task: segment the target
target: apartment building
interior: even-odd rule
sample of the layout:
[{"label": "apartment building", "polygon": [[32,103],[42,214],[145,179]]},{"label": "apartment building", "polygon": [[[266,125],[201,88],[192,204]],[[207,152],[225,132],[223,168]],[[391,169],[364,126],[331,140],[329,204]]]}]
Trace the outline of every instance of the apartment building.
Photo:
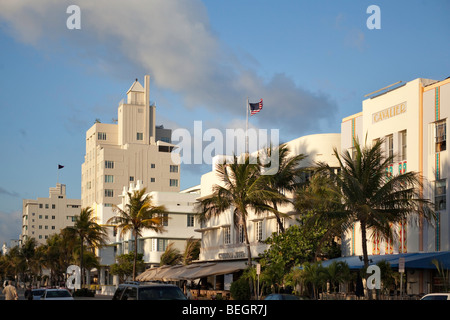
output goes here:
[{"label": "apartment building", "polygon": [[38,197],[36,200],[28,199],[23,199],[21,240],[23,242],[30,238],[35,238],[38,244],[44,244],[51,235],[59,232],[66,227],[73,226],[75,217],[80,214],[81,207],[81,203],[80,199],[68,199],[66,196],[66,185],[57,183],[55,187],[49,188],[49,198],[42,198]]}]

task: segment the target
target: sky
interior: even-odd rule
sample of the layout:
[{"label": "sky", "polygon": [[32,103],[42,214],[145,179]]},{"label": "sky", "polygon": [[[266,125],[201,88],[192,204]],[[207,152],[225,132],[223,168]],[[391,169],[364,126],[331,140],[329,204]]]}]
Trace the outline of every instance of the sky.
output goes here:
[{"label": "sky", "polygon": [[[183,128],[192,132],[195,121],[201,121],[203,130],[245,128],[247,97],[250,102],[264,101],[263,110],[250,118],[250,126],[261,129],[278,129],[281,143],[309,134],[340,132],[341,118],[360,112],[364,95],[398,81],[410,81],[419,77],[440,80],[450,77],[450,18],[450,1],[424,1],[274,0],[131,0],[127,1],[87,0],[0,0],[0,140],[2,153],[0,160],[0,244],[19,237],[21,228],[22,200],[48,196],[48,189],[59,182],[67,185],[67,198],[81,199],[81,165],[84,161],[86,132],[97,119],[110,124],[117,115],[118,104],[137,77],[143,85],[144,75],[150,75],[150,100],[156,104],[157,123],[173,130]],[[206,164],[181,166],[181,189],[199,184],[201,176],[212,168]],[[80,10],[79,20],[72,10],[67,10],[70,5],[77,5]],[[376,4],[379,14],[367,8]],[[80,29],[67,28],[78,21]],[[368,28],[378,22],[378,28]],[[58,164],[65,165],[58,172]]]}]

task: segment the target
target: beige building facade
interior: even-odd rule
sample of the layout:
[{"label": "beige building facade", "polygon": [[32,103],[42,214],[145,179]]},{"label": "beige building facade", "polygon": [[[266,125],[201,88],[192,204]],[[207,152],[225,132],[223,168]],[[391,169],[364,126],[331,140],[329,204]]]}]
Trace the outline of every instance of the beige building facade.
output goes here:
[{"label": "beige building facade", "polygon": [[81,207],[81,203],[80,199],[68,199],[66,196],[66,185],[57,183],[56,187],[49,188],[49,198],[42,198],[38,197],[36,200],[28,199],[23,199],[22,218],[22,223],[21,240],[23,242],[30,238],[35,238],[38,244],[44,244],[49,237],[53,234],[57,234],[66,227],[73,226],[75,218],[80,214]]},{"label": "beige building facade", "polygon": [[[375,235],[371,235],[368,250],[371,255],[418,252],[450,251],[450,222],[446,200],[448,196],[449,161],[446,143],[446,133],[450,111],[450,79],[439,81],[419,78],[390,88],[363,101],[363,111],[343,119],[341,124],[342,150],[353,150],[353,138],[358,139],[361,144],[369,144],[378,139],[384,139],[384,154],[394,154],[394,162],[386,168],[386,175],[396,175],[411,171],[420,173],[423,178],[423,187],[421,191],[423,197],[429,199],[434,203],[438,219],[437,224],[433,225],[422,220],[418,223],[407,221],[400,225],[394,226],[397,236],[396,240],[392,242],[381,240]],[[362,253],[359,228],[356,224],[354,229],[347,234],[347,245],[343,248],[345,255],[358,255]]]},{"label": "beige building facade", "polygon": [[[82,165],[81,194],[82,207],[91,206],[97,215],[105,209],[121,203],[120,196],[124,188],[139,180],[147,190],[152,191],[179,192],[180,175],[179,164],[174,163],[172,159],[177,156],[170,153],[175,146],[170,143],[171,130],[155,125],[156,120],[155,105],[150,105],[149,98],[150,91],[149,86],[150,80],[149,76],[145,76],[145,83],[144,87],[136,80],[127,92],[127,100],[120,102],[118,109],[118,124],[95,123],[86,133],[86,149],[85,160]],[[104,225],[109,217],[105,219],[100,219],[99,223]]]},{"label": "beige building facade", "polygon": [[[354,149],[353,139],[358,139],[361,144],[369,144],[378,139],[384,139],[384,151],[386,155],[394,154],[394,161],[386,169],[386,176],[397,175],[410,171],[418,172],[423,178],[423,188],[419,188],[422,197],[431,200],[434,204],[437,220],[432,224],[422,218],[410,219],[391,226],[395,236],[393,240],[386,240],[369,229],[368,233],[367,250],[373,260],[383,257],[398,263],[398,257],[411,257],[416,254],[433,258],[450,251],[450,227],[449,208],[447,204],[450,173],[449,151],[446,143],[450,112],[450,78],[440,81],[419,78],[405,83],[399,83],[379,92],[376,92],[362,102],[362,112],[343,119],[341,126],[341,151]],[[433,287],[436,283],[432,272],[435,268],[432,264],[419,266],[407,261],[406,266],[407,285],[406,289],[408,294],[419,294],[431,292],[438,289]],[[344,236],[342,250],[344,256],[362,256],[362,251],[360,225],[356,223]],[[408,266],[413,265],[416,269]]]}]

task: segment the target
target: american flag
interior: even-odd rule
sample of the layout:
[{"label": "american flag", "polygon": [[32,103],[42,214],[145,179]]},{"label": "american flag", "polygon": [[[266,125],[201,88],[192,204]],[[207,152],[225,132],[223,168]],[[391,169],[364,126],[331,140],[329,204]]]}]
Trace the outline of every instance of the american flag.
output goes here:
[{"label": "american flag", "polygon": [[257,103],[249,103],[250,108],[251,112],[251,115],[253,115],[259,112],[263,107],[263,99],[262,99]]}]

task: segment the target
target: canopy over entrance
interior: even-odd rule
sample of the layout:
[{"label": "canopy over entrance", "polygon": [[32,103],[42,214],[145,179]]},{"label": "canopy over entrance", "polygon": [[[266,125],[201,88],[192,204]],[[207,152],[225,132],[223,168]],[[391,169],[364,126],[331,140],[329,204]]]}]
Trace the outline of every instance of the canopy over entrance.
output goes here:
[{"label": "canopy over entrance", "polygon": [[233,273],[247,268],[246,261],[228,261],[224,262],[211,262],[199,263],[183,266],[184,265],[167,266],[163,266],[155,268],[151,268],[146,270],[138,276],[136,278],[137,281],[168,281],[189,280],[193,280],[209,276]]},{"label": "canopy over entrance", "polygon": [[[450,269],[450,251],[444,251],[442,252],[412,253],[381,255],[369,255],[369,265],[375,264],[384,260],[388,262],[392,268],[398,268],[399,262],[399,258],[405,258],[405,269],[434,269],[436,268],[432,261],[437,260],[441,268],[442,265],[444,269]],[[335,261],[343,261],[347,263],[350,269],[362,269],[364,266],[363,256],[349,256],[347,257],[343,257],[322,261],[322,264],[325,268]]]}]

